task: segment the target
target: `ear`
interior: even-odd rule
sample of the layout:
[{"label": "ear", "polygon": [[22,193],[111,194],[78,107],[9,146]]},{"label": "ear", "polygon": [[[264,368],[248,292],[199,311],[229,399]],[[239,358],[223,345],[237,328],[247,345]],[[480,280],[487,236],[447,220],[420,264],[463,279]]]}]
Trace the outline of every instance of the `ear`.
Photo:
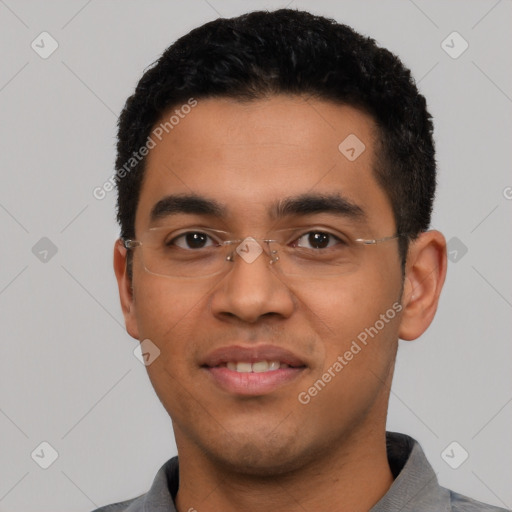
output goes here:
[{"label": "ear", "polygon": [[119,291],[121,305],[128,334],[134,338],[139,340],[139,336],[135,313],[135,305],[133,295],[132,284],[127,273],[127,249],[123,246],[122,242],[119,238],[114,245],[114,252],[113,263]]},{"label": "ear", "polygon": [[433,230],[420,234],[418,238],[411,243],[408,252],[406,264],[404,288],[402,300],[403,311],[399,331],[399,337],[404,340],[413,340],[419,337],[430,325],[436,312],[441,291],[446,277],[447,265],[446,240],[439,231]]}]

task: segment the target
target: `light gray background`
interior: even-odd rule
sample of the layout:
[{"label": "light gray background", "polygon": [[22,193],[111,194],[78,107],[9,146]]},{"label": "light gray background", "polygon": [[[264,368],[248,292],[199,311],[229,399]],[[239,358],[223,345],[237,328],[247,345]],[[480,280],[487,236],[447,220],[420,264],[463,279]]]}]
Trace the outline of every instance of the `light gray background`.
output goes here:
[{"label": "light gray background", "polygon": [[[510,63],[512,5],[510,0],[493,1],[268,1],[200,0],[182,1],[72,0],[51,2],[0,0],[0,173],[0,327],[2,334],[0,361],[0,512],[88,511],[100,505],[132,497],[147,491],[159,467],[176,452],[170,420],[152,389],[144,367],[132,353],[138,344],[125,333],[111,261],[112,245],[118,231],[114,219],[114,191],[100,202],[91,193],[112,174],[117,115],[143,72],[175,38],[220,15],[228,17],[259,8],[296,7],[332,17],[350,25],[397,53],[413,72],[435,118],[439,186],[433,226],[460,240],[456,261],[450,262],[447,280],[436,319],[427,333],[417,342],[401,343],[390,405],[388,429],[407,433],[419,440],[443,485],[496,505],[512,507],[512,483],[511,271],[511,134],[512,74]],[[48,31],[60,46],[48,59],[42,59],[30,46],[41,31]],[[470,454],[458,469],[449,468],[440,454],[454,440]],[[452,59],[440,45],[455,30],[470,44],[460,58]],[[48,469],[42,469],[30,455],[45,440],[60,454]],[[41,237],[48,237],[59,251],[44,264],[31,250]]]}]

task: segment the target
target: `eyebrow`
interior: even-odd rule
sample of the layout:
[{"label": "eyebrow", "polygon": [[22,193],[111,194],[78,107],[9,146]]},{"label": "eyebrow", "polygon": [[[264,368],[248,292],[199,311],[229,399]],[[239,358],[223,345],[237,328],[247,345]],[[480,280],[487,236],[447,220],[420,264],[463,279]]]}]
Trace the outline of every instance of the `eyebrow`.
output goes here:
[{"label": "eyebrow", "polygon": [[313,194],[309,193],[283,199],[272,205],[270,211],[270,216],[275,219],[293,215],[297,216],[322,213],[328,213],[346,217],[356,220],[366,220],[366,214],[362,208],[348,199],[339,194]]},{"label": "eyebrow", "polygon": [[[304,216],[312,214],[327,213],[349,218],[353,220],[362,221],[366,220],[366,214],[361,207],[340,194],[322,194],[307,193],[278,200],[271,205],[268,213],[270,218],[274,220],[291,216]],[[153,223],[168,217],[179,214],[201,215],[220,218],[218,219],[225,220],[228,214],[227,206],[215,200],[194,194],[186,195],[170,195],[163,198],[156,203],[150,213],[150,222]]]}]

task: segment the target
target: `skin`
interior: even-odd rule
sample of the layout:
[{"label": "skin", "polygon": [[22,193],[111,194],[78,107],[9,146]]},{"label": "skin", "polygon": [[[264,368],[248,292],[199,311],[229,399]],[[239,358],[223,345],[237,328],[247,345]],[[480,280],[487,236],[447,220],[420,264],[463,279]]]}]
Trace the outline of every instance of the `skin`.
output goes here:
[{"label": "skin", "polygon": [[[355,270],[331,279],[291,279],[271,270],[263,257],[250,264],[237,260],[228,273],[210,278],[184,281],[153,275],[144,270],[138,249],[134,253],[132,284],[126,274],[126,251],[119,243],[114,246],[114,264],[127,331],[135,339],[150,339],[162,352],[146,369],[159,398],[172,419],[180,463],[180,486],[176,500],[179,511],[263,511],[277,506],[280,511],[311,510],[367,511],[387,492],[393,480],[386,456],[385,423],[398,339],[413,340],[423,333],[434,317],[446,272],[446,242],[441,232],[429,231],[410,244],[404,281],[401,272],[397,240],[363,248],[362,262]],[[378,156],[373,153],[375,125],[371,117],[349,106],[291,96],[274,96],[246,103],[224,98],[204,99],[150,151],[136,215],[136,238],[149,228],[149,212],[156,202],[169,193],[196,193],[226,204],[230,215],[224,220],[194,215],[179,218],[245,236],[263,237],[277,223],[266,216],[272,201],[308,192],[341,193],[366,211],[367,222],[360,230],[381,237],[395,234],[395,222],[389,200],[371,172]],[[199,363],[212,349],[237,343],[248,347],[267,342],[290,350],[308,365],[296,379],[264,396],[241,397],[226,392],[214,384]],[[298,401],[298,393],[308,390],[366,328],[373,325],[397,300],[403,308],[306,406]],[[340,153],[337,146],[352,132],[367,148],[353,163]],[[322,214],[299,219],[309,225],[328,225],[336,220],[332,215]],[[281,219],[284,228],[298,219]]]}]

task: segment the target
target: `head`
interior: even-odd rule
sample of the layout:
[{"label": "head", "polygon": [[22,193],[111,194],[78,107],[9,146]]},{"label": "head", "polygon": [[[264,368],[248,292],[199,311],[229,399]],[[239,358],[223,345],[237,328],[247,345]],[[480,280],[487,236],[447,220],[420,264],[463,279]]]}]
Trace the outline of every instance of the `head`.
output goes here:
[{"label": "head", "polygon": [[[249,235],[263,239],[272,228],[337,224],[336,217],[326,205],[335,195],[363,215],[343,221],[359,238],[397,237],[384,243],[363,248],[358,268],[331,279],[288,278],[272,268],[263,257],[250,265],[236,260],[225,273],[209,278],[180,280],[147,273],[138,250],[115,245],[114,261],[128,332],[138,340],[150,339],[161,353],[148,367],[149,376],[174,425],[178,449],[197,450],[212,461],[235,469],[267,474],[295,469],[330,449],[333,443],[384,424],[398,338],[415,339],[427,328],[434,316],[446,269],[444,239],[439,232],[428,231],[436,183],[432,120],[409,72],[396,56],[344,25],[304,12],[283,9],[275,12],[257,12],[205,24],[176,41],[142,77],[120,116],[117,155],[118,218],[123,238],[140,239],[152,225],[151,214],[157,204],[170,195],[188,199],[163,208],[183,225],[226,230],[242,239]],[[232,392],[211,376],[212,353],[231,346],[266,351],[270,345],[291,353],[298,361],[294,375],[272,390],[255,394]],[[294,213],[283,217],[270,216],[288,200]],[[356,141],[355,153],[344,154],[346,141]],[[158,218],[159,226],[171,220],[171,215]]]}]

